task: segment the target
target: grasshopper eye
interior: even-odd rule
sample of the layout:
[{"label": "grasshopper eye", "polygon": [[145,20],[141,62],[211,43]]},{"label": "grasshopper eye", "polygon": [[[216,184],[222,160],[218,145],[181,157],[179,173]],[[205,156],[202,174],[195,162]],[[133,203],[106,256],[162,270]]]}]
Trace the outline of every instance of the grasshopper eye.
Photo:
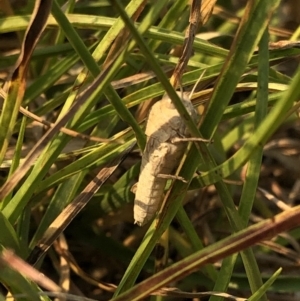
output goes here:
[{"label": "grasshopper eye", "polygon": [[136,183],[132,185],[130,191],[135,194],[136,194],[137,186],[138,183]]}]

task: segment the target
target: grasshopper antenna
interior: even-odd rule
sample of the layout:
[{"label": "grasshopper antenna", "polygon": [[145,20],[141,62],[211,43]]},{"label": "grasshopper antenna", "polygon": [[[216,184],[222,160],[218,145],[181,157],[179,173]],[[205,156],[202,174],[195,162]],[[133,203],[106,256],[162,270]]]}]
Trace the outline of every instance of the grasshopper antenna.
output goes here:
[{"label": "grasshopper antenna", "polygon": [[202,73],[193,87],[193,88],[189,96],[189,100],[191,100],[193,93],[194,95],[195,90],[197,87],[199,83],[203,77],[206,71],[206,68]]}]

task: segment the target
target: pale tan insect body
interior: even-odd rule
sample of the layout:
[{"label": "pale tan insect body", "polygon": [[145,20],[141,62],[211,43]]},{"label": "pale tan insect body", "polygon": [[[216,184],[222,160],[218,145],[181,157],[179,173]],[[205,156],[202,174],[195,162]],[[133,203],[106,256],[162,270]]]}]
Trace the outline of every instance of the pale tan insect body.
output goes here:
[{"label": "pale tan insect body", "polygon": [[[172,102],[168,96],[165,96],[151,108],[146,127],[147,143],[142,158],[141,169],[136,191],[134,206],[134,219],[136,224],[142,226],[152,219],[159,207],[163,199],[163,194],[167,179],[157,176],[160,174],[169,175],[176,170],[183,155],[187,142],[171,142],[175,138],[185,138],[190,135],[185,124]],[[197,114],[190,100],[186,96],[182,97],[182,93],[177,92],[187,110],[195,121],[197,120]]]}]

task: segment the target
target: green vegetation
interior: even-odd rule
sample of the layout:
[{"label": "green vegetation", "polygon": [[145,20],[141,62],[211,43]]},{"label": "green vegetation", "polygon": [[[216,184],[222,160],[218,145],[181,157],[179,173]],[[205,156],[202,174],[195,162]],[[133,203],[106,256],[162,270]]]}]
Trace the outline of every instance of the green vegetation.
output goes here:
[{"label": "green vegetation", "polygon": [[[292,2],[248,0],[244,7],[229,1],[202,1],[202,25],[190,23],[190,14],[197,5],[197,0],[189,4],[185,1],[100,0],[80,1],[69,0],[17,1],[0,1],[0,72],[1,76],[0,155],[1,176],[0,181],[0,300],[49,300],[56,296],[63,300],[85,300],[82,296],[98,300],[123,300],[204,298],[215,301],[231,298],[238,300],[267,300],[278,294],[285,296],[299,292],[299,274],[295,273],[299,260],[300,213],[299,198],[299,130],[300,68],[295,68],[300,54],[299,29],[286,28],[287,16],[278,12],[284,9],[298,10]],[[154,100],[159,100],[166,91],[185,121],[193,137],[203,137],[213,143],[191,142],[176,172],[187,181],[173,180],[168,182],[164,204],[154,222],[141,228],[133,224],[132,212],[134,196],[132,188],[139,175],[140,153],[145,147],[145,119]],[[197,126],[187,116],[173,85],[187,92],[197,86],[190,98],[201,116]],[[154,249],[159,241],[169,246],[164,268],[154,272],[155,258]],[[198,30],[192,47],[181,48],[192,25]],[[172,73],[183,61],[188,62],[182,73]]]}]

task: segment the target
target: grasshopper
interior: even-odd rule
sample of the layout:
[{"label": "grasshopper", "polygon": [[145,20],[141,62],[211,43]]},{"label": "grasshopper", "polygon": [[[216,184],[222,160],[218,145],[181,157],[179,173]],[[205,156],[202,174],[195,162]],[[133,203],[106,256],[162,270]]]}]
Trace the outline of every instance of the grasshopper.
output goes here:
[{"label": "grasshopper", "polygon": [[[187,145],[187,139],[183,139],[190,136],[187,128],[180,115],[169,97],[166,94],[162,99],[152,106],[148,118],[145,133],[147,137],[147,143],[142,158],[141,169],[139,179],[136,190],[134,205],[134,220],[137,225],[142,226],[149,222],[155,214],[159,207],[163,199],[163,193],[168,178],[174,178],[171,175],[178,166]],[[177,92],[187,110],[196,123],[199,118],[190,100],[187,96],[183,96],[183,93]]]}]

